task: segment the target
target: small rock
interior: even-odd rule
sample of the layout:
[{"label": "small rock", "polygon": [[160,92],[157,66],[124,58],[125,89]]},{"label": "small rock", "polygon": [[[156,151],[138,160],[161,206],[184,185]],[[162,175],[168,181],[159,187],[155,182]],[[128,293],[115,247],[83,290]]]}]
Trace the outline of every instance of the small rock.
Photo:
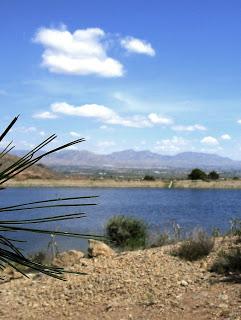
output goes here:
[{"label": "small rock", "polygon": [[186,287],[188,286],[188,282],[184,280],[181,280],[180,285]]},{"label": "small rock", "polygon": [[80,251],[74,250],[68,250],[70,251],[63,252],[58,254],[54,260],[53,263],[54,265],[62,267],[67,267],[72,266],[76,264],[80,264],[82,258],[84,258],[84,253]]},{"label": "small rock", "polygon": [[228,309],[228,305],[224,303],[222,303],[218,305],[219,308],[224,309]]},{"label": "small rock", "polygon": [[108,256],[106,257],[115,255],[115,253],[109,246],[104,243],[103,242],[91,239],[89,239],[88,242],[88,253],[89,257]]},{"label": "small rock", "polygon": [[220,300],[221,299],[223,301],[228,301],[229,298],[228,295],[224,294],[221,294],[218,296]]}]

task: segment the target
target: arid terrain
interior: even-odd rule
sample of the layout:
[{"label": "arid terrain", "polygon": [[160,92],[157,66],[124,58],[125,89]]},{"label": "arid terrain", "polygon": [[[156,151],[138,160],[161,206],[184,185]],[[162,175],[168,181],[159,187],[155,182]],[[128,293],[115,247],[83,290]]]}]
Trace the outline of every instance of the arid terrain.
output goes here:
[{"label": "arid terrain", "polygon": [[[60,176],[59,175],[47,167],[43,165],[39,164],[36,164],[19,173],[15,178],[15,184],[17,180],[18,181],[25,181],[28,179],[34,179],[38,180],[43,179],[56,179]],[[21,158],[12,155],[6,154],[3,159],[0,160],[1,167],[1,171],[7,168],[11,168],[12,165],[17,162]]]},{"label": "arid terrain", "polygon": [[0,284],[0,318],[8,320],[46,319],[79,319],[83,320],[112,319],[130,319],[155,320],[159,319],[176,320],[183,319],[190,320],[196,319],[205,320],[210,319],[241,320],[241,289],[240,278],[220,276],[207,270],[216,257],[219,251],[231,246],[231,239],[216,240],[215,250],[207,258],[194,262],[187,262],[170,255],[171,246],[131,252],[125,252],[111,256],[101,256],[94,258],[85,258],[75,252],[76,256],[73,260],[73,255],[67,253],[60,263],[70,270],[85,272],[87,275],[66,275],[66,282],[49,278],[38,274],[29,274],[29,280],[19,274],[9,272],[6,279]]},{"label": "arid terrain", "polygon": [[[139,180],[132,180],[98,179],[94,180],[94,179],[71,177],[73,178],[68,177],[64,178],[62,175],[47,178],[43,176],[43,178],[29,177],[21,178],[17,180],[12,180],[5,184],[6,186],[11,187],[99,187],[103,188],[107,187],[114,188],[116,187],[119,188],[168,188],[170,181],[162,180],[149,181]],[[241,189],[241,180],[233,180],[229,180],[207,181],[196,180],[198,181],[186,180],[173,180],[172,188],[178,188],[201,189]],[[50,173],[54,175],[51,171]]]},{"label": "arid terrain", "polygon": [[[114,188],[168,188],[179,188],[202,189],[241,189],[241,179],[222,179],[210,181],[195,180],[163,179],[157,179],[153,181],[144,180],[140,178],[138,179],[132,179],[100,178],[98,179],[84,175],[84,176],[75,174],[73,175],[69,175],[57,172],[42,164],[36,164],[19,173],[15,178],[8,181],[3,185],[7,187],[99,187],[103,188],[107,187]],[[2,164],[2,169],[9,167],[20,158],[12,155],[6,155]]]}]

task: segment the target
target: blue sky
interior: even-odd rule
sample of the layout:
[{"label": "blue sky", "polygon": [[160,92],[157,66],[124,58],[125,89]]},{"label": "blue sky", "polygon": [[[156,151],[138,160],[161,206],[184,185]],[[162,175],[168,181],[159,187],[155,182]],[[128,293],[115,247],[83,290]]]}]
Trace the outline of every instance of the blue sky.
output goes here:
[{"label": "blue sky", "polygon": [[185,151],[199,151],[215,153],[241,160],[241,72],[240,68],[241,46],[241,2],[237,0],[201,0],[194,1],[130,0],[81,1],[69,0],[34,1],[0,0],[0,39],[1,43],[0,60],[0,124],[3,129],[12,117],[20,113],[21,117],[11,134],[18,149],[26,149],[38,143],[50,134],[54,133],[58,134],[58,144],[80,137],[88,139],[79,148],[104,153],[131,148],[137,150],[149,150],[164,154],[174,154]]}]

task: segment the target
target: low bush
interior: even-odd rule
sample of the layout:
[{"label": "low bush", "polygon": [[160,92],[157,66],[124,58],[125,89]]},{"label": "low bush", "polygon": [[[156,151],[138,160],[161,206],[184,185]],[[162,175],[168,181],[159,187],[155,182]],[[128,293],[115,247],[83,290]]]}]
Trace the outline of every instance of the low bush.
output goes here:
[{"label": "low bush", "polygon": [[158,247],[162,246],[167,245],[173,242],[170,238],[169,234],[164,232],[165,233],[160,234],[157,239],[155,243],[155,246]]},{"label": "low bush", "polygon": [[207,178],[207,174],[203,171],[198,168],[195,168],[195,170],[194,168],[188,176],[188,179],[195,180],[206,180]]},{"label": "low bush", "polygon": [[155,177],[150,175],[145,175],[143,179],[145,181],[155,181]]},{"label": "low bush", "polygon": [[241,273],[241,248],[236,248],[226,252],[221,252],[216,260],[210,269],[210,271],[215,272],[222,274],[228,273],[231,272],[236,272]]},{"label": "low bush", "polygon": [[47,253],[43,251],[39,251],[33,254],[29,255],[29,258],[33,261],[40,264],[46,264],[48,261]]},{"label": "low bush", "polygon": [[124,249],[129,249],[133,250],[134,249],[143,248],[146,246],[147,236],[147,227],[145,223],[141,220],[135,218],[122,215],[118,215],[120,216],[115,216],[111,218],[108,222],[106,226],[106,235],[115,246]]},{"label": "low bush", "polygon": [[216,171],[212,171],[208,174],[208,178],[212,180],[218,180],[219,179],[219,175]]},{"label": "low bush", "polygon": [[230,229],[229,234],[232,236],[236,236],[239,238],[236,240],[241,241],[241,219],[237,218],[232,218],[230,221]]},{"label": "low bush", "polygon": [[201,231],[197,231],[195,232],[194,232],[190,239],[186,240],[183,241],[179,247],[172,252],[174,255],[186,260],[190,261],[194,261],[202,258],[209,255],[209,254],[212,250],[214,245],[214,243],[213,239],[208,236],[205,232]]},{"label": "low bush", "polygon": [[222,235],[222,233],[220,229],[221,228],[215,227],[212,229],[211,235],[213,235],[211,236],[215,238],[223,236]]}]

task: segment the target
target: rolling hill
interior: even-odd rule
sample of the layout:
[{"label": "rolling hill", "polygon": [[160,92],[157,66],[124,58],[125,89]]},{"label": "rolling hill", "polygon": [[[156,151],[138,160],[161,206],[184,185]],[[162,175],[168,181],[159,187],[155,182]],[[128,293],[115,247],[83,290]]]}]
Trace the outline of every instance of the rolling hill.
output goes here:
[{"label": "rolling hill", "polygon": [[[65,150],[51,155],[43,159],[41,163],[48,166],[68,166],[96,168],[127,168],[156,169],[190,169],[196,167],[206,169],[241,170],[241,161],[236,161],[226,157],[224,157],[214,154],[191,152],[183,152],[173,156],[163,155],[147,151],[135,151],[131,149],[107,154],[96,154],[92,152],[84,150],[79,151],[73,150]],[[22,154],[19,150],[18,155]]]},{"label": "rolling hill", "polygon": [[[56,178],[57,174],[49,168],[42,164],[37,164],[25,170],[15,177],[16,180],[33,179],[47,179]],[[7,154],[9,155],[5,155],[1,160],[0,158],[1,170],[2,170],[10,166],[14,163],[20,158],[16,156]]]}]

